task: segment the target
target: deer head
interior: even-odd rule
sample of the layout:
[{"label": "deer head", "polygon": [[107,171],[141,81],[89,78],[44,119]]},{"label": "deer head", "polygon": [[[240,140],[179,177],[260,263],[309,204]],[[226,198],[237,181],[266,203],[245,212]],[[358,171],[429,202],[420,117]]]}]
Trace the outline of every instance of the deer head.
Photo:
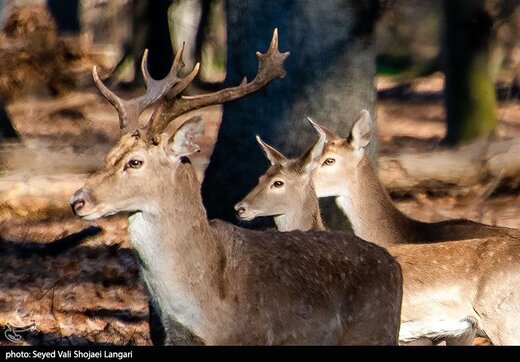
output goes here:
[{"label": "deer head", "polygon": [[[163,132],[170,122],[181,115],[200,108],[226,102],[243,97],[259,89],[272,80],[285,76],[283,64],[289,53],[280,53],[278,49],[278,33],[275,29],[270,46],[265,54],[258,52],[259,66],[257,76],[249,83],[245,77],[240,85],[212,93],[193,96],[180,96],[195,77],[199,68],[198,63],[186,77],[182,78],[178,75],[183,66],[182,59],[183,48],[176,54],[169,74],[163,80],[155,80],[150,77],[147,68],[147,51],[143,54],[142,69],[146,87],[145,94],[129,100],[120,98],[106,87],[99,78],[96,67],[92,70],[95,84],[103,95],[117,110],[123,135],[118,143],[110,152],[106,159],[105,167],[91,176],[84,187],[76,192],[71,201],[72,208],[75,213],[89,220],[121,212],[135,212],[144,208],[153,209],[151,194],[162,192],[160,182],[153,182],[162,176],[169,177],[175,169],[186,157],[198,151],[198,147],[192,140],[203,133],[204,127],[201,118],[193,118],[182,126],[172,136]],[[144,125],[139,125],[139,116],[147,107],[159,103],[150,120]]]},{"label": "deer head", "polygon": [[315,170],[313,174],[313,179],[317,196],[322,197],[337,196],[350,189],[348,182],[353,182],[356,178],[351,176],[356,174],[360,165],[362,160],[366,157],[366,147],[370,143],[372,136],[372,129],[371,120],[368,110],[363,110],[360,114],[359,118],[355,121],[349,135],[346,139],[339,136],[331,130],[324,126],[319,125],[309,120],[318,133],[326,135],[326,143],[320,160],[320,164]]},{"label": "deer head", "polygon": [[[320,137],[313,146],[309,148],[307,152],[295,159],[289,159],[273,147],[262,141],[258,135],[257,140],[270,162],[270,166],[266,173],[260,177],[257,186],[241,201],[234,206],[239,218],[243,220],[251,220],[256,217],[263,216],[275,216],[275,221],[279,229],[283,231],[289,231],[283,225],[287,226],[287,222],[283,222],[285,218],[299,219],[297,215],[291,215],[296,210],[312,208],[317,212],[319,207],[315,199],[311,175],[313,170],[318,166],[325,142],[325,134],[321,132]],[[313,227],[312,221],[306,229]]]},{"label": "deer head", "polygon": [[191,141],[204,133],[204,121],[199,117],[195,117],[185,122],[171,137],[163,137],[163,141],[157,145],[146,142],[137,133],[123,136],[117,147],[110,152],[106,159],[106,165],[104,169],[91,176],[83,187],[74,194],[71,204],[75,213],[85,219],[90,220],[122,212],[130,213],[142,211],[154,212],[157,208],[154,204],[160,195],[167,193],[159,182],[152,182],[153,179],[160,180],[170,177],[187,156],[199,151],[199,147]]}]

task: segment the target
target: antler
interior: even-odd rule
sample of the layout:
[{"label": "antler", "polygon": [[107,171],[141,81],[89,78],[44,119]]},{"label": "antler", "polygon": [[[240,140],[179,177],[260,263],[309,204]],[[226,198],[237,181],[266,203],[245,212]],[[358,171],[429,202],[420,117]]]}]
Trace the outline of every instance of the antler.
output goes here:
[{"label": "antler", "polygon": [[278,46],[278,30],[275,28],[269,48],[266,53],[256,52],[259,62],[258,71],[255,77],[251,82],[247,82],[246,78],[237,86],[228,88],[212,93],[193,96],[184,96],[180,98],[176,98],[186,87],[192,80],[187,80],[191,75],[186,76],[186,82],[178,83],[175,88],[167,95],[164,104],[156,109],[150,121],[147,126],[147,135],[148,139],[152,139],[160,134],[168,125],[172,121],[179,116],[188,112],[208,106],[223,103],[243,97],[258,90],[274,79],[284,77],[286,74],[283,64],[291,52],[280,53]]},{"label": "antler", "polygon": [[129,99],[123,99],[119,97],[105,86],[98,76],[97,68],[95,65],[92,72],[94,81],[98,89],[102,94],[117,110],[119,117],[121,130],[125,133],[132,132],[140,129],[138,122],[140,114],[148,107],[156,102],[162,97],[169,92],[178,94],[183,91],[196,75],[199,69],[199,63],[195,66],[191,73],[184,78],[179,78],[178,74],[184,65],[182,61],[182,55],[184,48],[184,43],[182,47],[176,54],[173,63],[167,76],[160,80],[156,80],[151,77],[148,71],[148,50],[145,50],[143,56],[141,64],[141,69],[145,82],[146,90],[145,94],[135,98]]}]

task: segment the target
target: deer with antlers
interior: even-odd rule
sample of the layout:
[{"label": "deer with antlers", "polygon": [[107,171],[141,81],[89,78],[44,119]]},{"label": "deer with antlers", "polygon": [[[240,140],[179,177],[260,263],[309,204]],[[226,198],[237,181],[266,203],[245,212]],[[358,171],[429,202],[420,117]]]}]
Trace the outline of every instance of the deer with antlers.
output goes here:
[{"label": "deer with antlers", "polygon": [[[494,344],[520,344],[520,240],[512,235],[493,236],[486,233],[476,236],[469,234],[462,238],[460,234],[452,241],[426,244],[414,243],[409,245],[393,243],[386,248],[400,262],[403,275],[403,298],[399,341],[404,344],[430,344],[444,339],[448,345],[471,344],[476,334],[489,337]],[[258,216],[274,216],[278,229],[282,231],[323,229],[316,191],[330,190],[338,180],[330,174],[318,176],[319,186],[314,186],[318,167],[329,167],[337,163],[339,168],[342,162],[353,162],[353,156],[338,158],[337,153],[332,154],[329,144],[324,145],[331,132],[310,121],[321,137],[304,155],[296,159],[289,159],[276,149],[257,138],[271,165],[265,174],[260,177],[258,184],[235,208],[238,217],[243,220],[250,220]],[[345,153],[355,151],[357,142],[367,142],[355,132],[348,140],[335,141],[335,147],[345,147]],[[361,210],[365,213],[378,215],[375,204],[369,204]],[[345,169],[342,175],[346,178],[355,178],[356,172],[350,169]],[[378,219],[371,227],[379,228],[387,221]],[[407,234],[400,236],[391,234],[398,241],[404,241]],[[383,230],[379,230],[388,240],[392,240]],[[361,125],[355,124],[353,133]],[[357,202],[360,206],[364,199],[360,198]],[[376,244],[378,239],[370,239]]]},{"label": "deer with antlers", "polygon": [[[122,100],[105,87],[94,72],[94,79],[101,92],[117,109],[122,129],[127,132],[107,156],[105,167],[92,175],[83,187],[74,194],[71,201],[72,210],[83,219],[91,220],[118,213],[127,213],[129,217],[129,237],[139,256],[143,278],[154,306],[165,328],[167,344],[397,344],[402,288],[401,272],[398,264],[384,249],[349,235],[334,232],[284,233],[243,229],[218,220],[208,221],[200,193],[200,184],[188,157],[198,150],[195,138],[203,133],[204,125],[199,116],[188,120],[172,135],[162,132],[172,119],[191,110],[240,98],[285,75],[283,64],[289,53],[279,53],[276,29],[267,54],[258,53],[259,69],[254,80],[214,93],[192,97],[179,97],[197,72],[198,66],[184,78],[177,77],[181,62],[181,51],[177,54],[169,75],[161,81],[151,80],[146,70],[146,55],[142,65],[147,87],[146,95],[130,100]],[[144,107],[160,102],[148,123],[141,128],[137,120]]]}]

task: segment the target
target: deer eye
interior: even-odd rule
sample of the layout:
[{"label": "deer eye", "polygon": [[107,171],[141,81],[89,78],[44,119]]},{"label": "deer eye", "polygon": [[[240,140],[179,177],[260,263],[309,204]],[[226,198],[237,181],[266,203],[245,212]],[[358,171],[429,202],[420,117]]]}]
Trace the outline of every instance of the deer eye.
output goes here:
[{"label": "deer eye", "polygon": [[278,181],[274,181],[272,185],[272,187],[276,188],[280,188],[284,186],[284,182],[277,180]]},{"label": "deer eye", "polygon": [[327,158],[323,163],[323,165],[328,166],[330,166],[334,164],[335,163],[335,159],[333,158]]},{"label": "deer eye", "polygon": [[125,170],[129,168],[137,169],[143,166],[143,161],[135,159],[131,159],[125,164],[124,169]]}]

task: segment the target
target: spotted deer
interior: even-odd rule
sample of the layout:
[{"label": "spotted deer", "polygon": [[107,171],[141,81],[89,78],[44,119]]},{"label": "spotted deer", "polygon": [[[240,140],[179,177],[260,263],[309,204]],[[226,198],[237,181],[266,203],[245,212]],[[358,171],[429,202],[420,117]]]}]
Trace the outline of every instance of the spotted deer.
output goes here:
[{"label": "spotted deer", "polygon": [[326,139],[324,133],[315,144],[303,155],[296,159],[288,159],[281,153],[256,136],[257,141],[271,164],[269,168],[260,178],[257,186],[241,201],[234,206],[239,219],[248,221],[260,216],[274,216],[275,223],[279,231],[286,231],[299,230],[304,231],[325,229],[320,214],[318,199],[315,194],[313,183],[310,174],[318,166],[317,162],[321,156]]},{"label": "spotted deer", "polygon": [[368,111],[363,110],[347,138],[342,138],[326,127],[314,124],[315,128],[326,135],[327,140],[319,167],[314,172],[313,179],[318,197],[335,197],[338,206],[348,218],[356,235],[368,241],[385,246],[397,243],[427,243],[506,235],[520,237],[520,232],[516,230],[485,225],[462,219],[444,221],[432,223],[423,222],[410,218],[397,209],[378,177],[376,168],[365,152],[366,147],[372,139],[371,119]]},{"label": "spotted deer", "polygon": [[[74,194],[71,201],[72,210],[83,219],[92,220],[118,213],[128,214],[130,240],[139,257],[141,273],[153,304],[165,328],[165,344],[229,344],[242,345],[265,344],[344,344],[391,345],[397,343],[402,293],[402,280],[399,264],[382,248],[365,242],[354,236],[336,232],[297,232],[284,233],[243,229],[219,220],[208,221],[200,193],[200,182],[188,157],[200,149],[195,139],[205,131],[201,117],[190,118],[171,135],[163,131],[171,118],[200,107],[240,98],[261,88],[272,80],[285,75],[283,64],[289,53],[279,53],[276,29],[270,46],[266,54],[258,53],[259,69],[254,80],[215,93],[191,97],[180,97],[181,93],[194,77],[195,70],[185,78],[177,78],[182,56],[177,53],[171,72],[163,81],[153,81],[147,73],[145,60],[142,68],[148,86],[145,95],[131,100],[122,100],[104,86],[94,70],[94,79],[101,92],[117,109],[122,130],[127,131],[108,155],[104,167],[90,176],[85,185]],[[146,125],[139,128],[138,119],[143,107],[161,101]]]},{"label": "spotted deer", "polygon": [[[403,275],[403,299],[399,340],[403,344],[425,344],[445,340],[447,345],[471,344],[476,334],[488,336],[494,344],[520,344],[520,251],[520,239],[510,236],[495,236],[473,237],[469,234],[466,238],[438,243],[390,244],[386,248],[400,262]],[[259,178],[259,183],[235,208],[240,219],[250,220],[257,216],[276,216],[278,227],[283,226],[283,231],[298,230],[311,230],[316,225],[322,226],[314,184],[316,168],[338,163],[328,160],[332,157],[323,141],[329,136],[320,126],[313,123],[320,135],[319,140],[303,155],[296,159],[289,159],[273,147],[260,140],[260,144],[271,164],[266,173]],[[335,180],[330,174],[326,179],[332,184]]]}]

